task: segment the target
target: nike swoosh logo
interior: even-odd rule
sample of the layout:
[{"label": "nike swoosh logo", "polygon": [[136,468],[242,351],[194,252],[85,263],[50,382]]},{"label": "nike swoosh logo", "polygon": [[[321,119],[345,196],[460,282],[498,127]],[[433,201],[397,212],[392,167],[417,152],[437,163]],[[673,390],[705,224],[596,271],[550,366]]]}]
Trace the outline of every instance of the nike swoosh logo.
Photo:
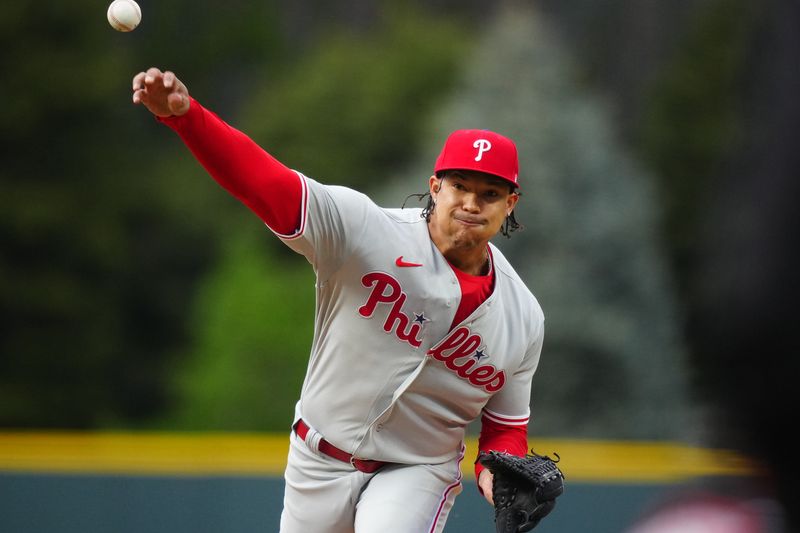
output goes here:
[{"label": "nike swoosh logo", "polygon": [[401,267],[419,267],[423,266],[423,265],[419,263],[415,263],[407,262],[403,260],[403,256],[402,255],[397,258],[395,262],[396,266]]}]

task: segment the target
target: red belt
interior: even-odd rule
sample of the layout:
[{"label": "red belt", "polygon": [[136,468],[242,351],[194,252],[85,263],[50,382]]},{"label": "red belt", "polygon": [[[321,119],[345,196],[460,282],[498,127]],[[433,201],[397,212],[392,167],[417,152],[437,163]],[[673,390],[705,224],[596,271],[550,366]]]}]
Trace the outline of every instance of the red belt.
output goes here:
[{"label": "red belt", "polygon": [[[365,473],[373,473],[389,463],[381,461],[358,459],[352,455],[334,446],[326,440],[320,439],[318,447],[320,452],[340,461],[350,464],[358,470]],[[310,428],[301,418],[294,426],[294,430],[301,439],[305,440]]]}]

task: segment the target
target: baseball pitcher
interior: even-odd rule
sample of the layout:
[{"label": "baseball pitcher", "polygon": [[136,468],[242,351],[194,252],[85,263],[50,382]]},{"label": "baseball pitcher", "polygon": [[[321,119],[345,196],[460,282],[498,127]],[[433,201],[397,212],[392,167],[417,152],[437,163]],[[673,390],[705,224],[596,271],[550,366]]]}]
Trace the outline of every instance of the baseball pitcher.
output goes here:
[{"label": "baseball pitcher", "polygon": [[[294,415],[285,478],[285,495],[280,527],[283,533],[441,532],[456,497],[462,490],[461,473],[466,425],[480,417],[479,449],[485,454],[526,457],[531,383],[542,349],[544,319],[541,307],[503,255],[490,241],[499,231],[507,234],[518,227],[512,214],[518,199],[518,157],[512,140],[487,130],[457,130],[448,137],[427,183],[426,208],[386,210],[352,189],[323,184],[283,165],[248,138],[198,103],[173,73],[152,68],[133,77],[133,103],[143,104],[158,120],[175,131],[212,178],[252,210],[280,240],[307,259],[316,273],[316,306],[314,336],[307,371]],[[490,466],[496,462],[474,461],[479,489],[490,503],[499,491]],[[549,512],[559,491],[550,490],[539,514]],[[536,523],[527,517],[513,528],[524,532]]]}]

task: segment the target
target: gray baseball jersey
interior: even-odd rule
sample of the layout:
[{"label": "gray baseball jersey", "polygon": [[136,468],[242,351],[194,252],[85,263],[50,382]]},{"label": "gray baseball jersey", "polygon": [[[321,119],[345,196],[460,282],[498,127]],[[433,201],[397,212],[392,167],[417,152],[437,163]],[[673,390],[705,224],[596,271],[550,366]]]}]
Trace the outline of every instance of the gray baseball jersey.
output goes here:
[{"label": "gray baseball jersey", "polygon": [[420,209],[388,209],[379,207],[363,194],[344,187],[323,185],[300,174],[304,192],[300,227],[294,235],[278,235],[288,246],[306,257],[316,271],[316,306],[314,335],[308,369],[294,418],[302,418],[332,444],[361,458],[406,464],[439,463],[454,459],[461,451],[466,426],[483,413],[497,423],[527,425],[532,377],[540,358],[545,318],[537,301],[498,249],[490,244],[495,280],[492,295],[461,323],[451,327],[460,299],[460,287],[452,268],[431,240]]}]

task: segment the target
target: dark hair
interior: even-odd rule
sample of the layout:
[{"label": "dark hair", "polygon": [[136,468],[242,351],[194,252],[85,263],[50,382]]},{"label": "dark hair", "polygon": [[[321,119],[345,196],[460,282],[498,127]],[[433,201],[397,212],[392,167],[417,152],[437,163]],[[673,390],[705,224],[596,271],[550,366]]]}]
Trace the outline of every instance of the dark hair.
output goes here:
[{"label": "dark hair", "polygon": [[[435,207],[435,203],[429,191],[421,194],[412,194],[407,196],[401,207],[404,208],[409,199],[416,198],[418,202],[426,201],[426,204],[422,211],[420,216],[426,220],[426,222],[430,222],[430,217]],[[516,221],[513,209],[510,214],[506,216],[505,220],[500,229],[500,233],[507,238],[510,238],[512,233],[517,230],[521,230],[525,228]],[[440,179],[444,177],[441,172],[436,175]]]}]

